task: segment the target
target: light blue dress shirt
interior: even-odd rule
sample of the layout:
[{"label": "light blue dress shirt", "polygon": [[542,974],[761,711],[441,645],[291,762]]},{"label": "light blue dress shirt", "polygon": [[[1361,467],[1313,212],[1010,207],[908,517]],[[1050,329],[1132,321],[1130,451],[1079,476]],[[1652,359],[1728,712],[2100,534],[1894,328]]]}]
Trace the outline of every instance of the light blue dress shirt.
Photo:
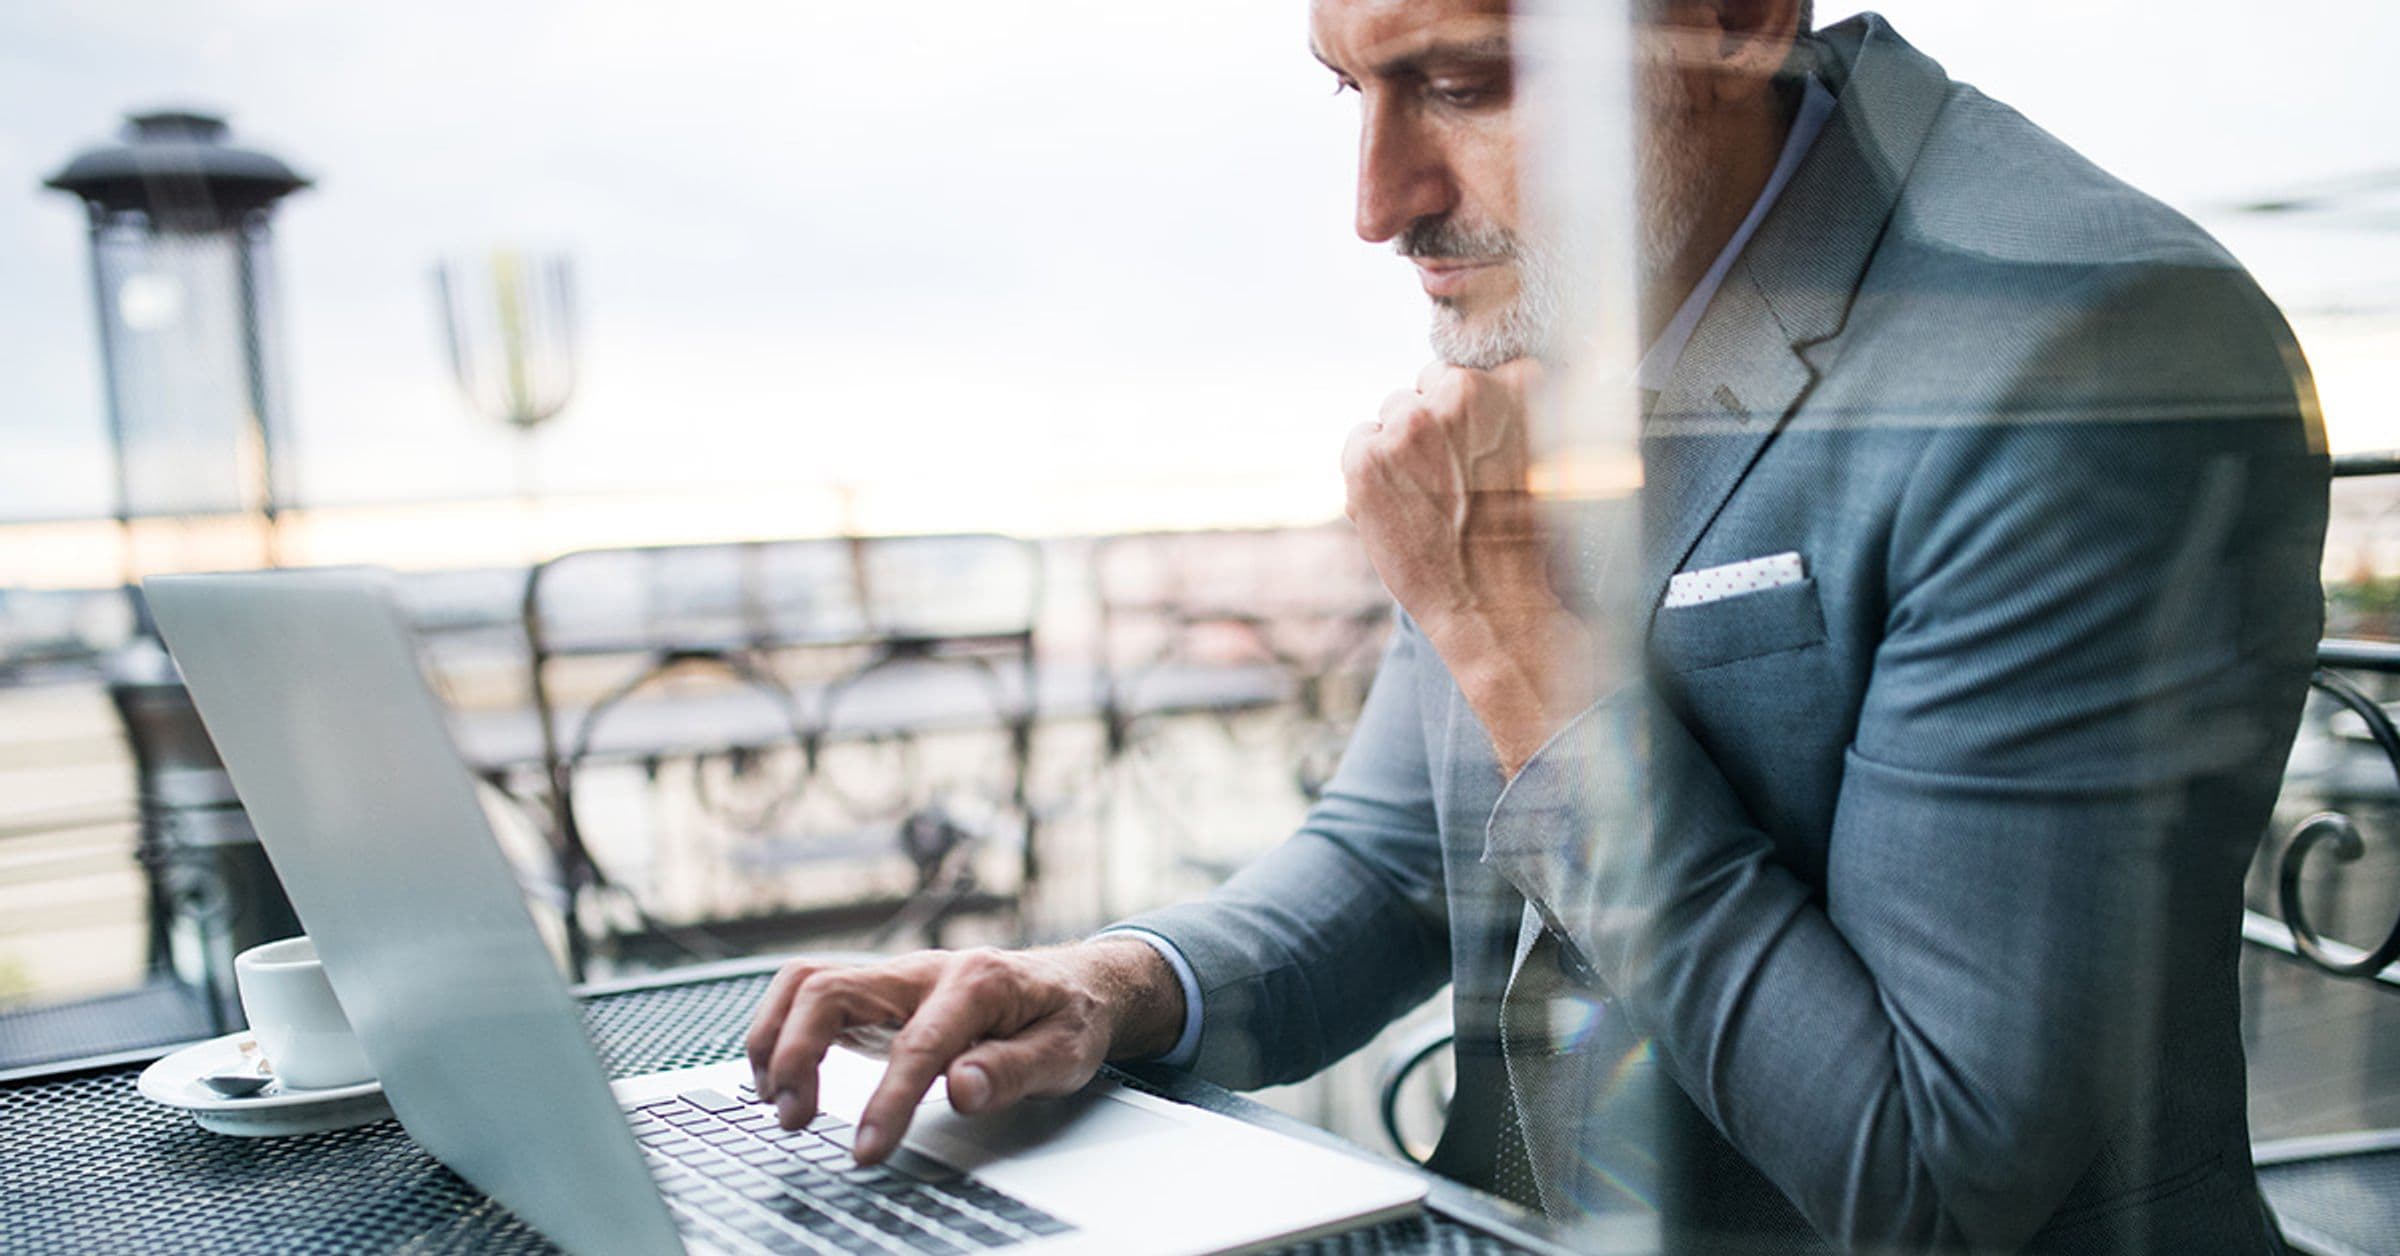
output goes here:
[{"label": "light blue dress shirt", "polygon": [[1636,373],[1638,387],[1655,392],[1663,391],[1694,331],[1736,260],[1754,235],[1813,146],[1835,106],[1837,98],[1814,77],[1808,78],[1803,98],[1775,167],[1748,214],[1639,362]]},{"label": "light blue dress shirt", "polygon": [[[1817,79],[1811,77],[1775,167],[1747,215],[1637,365],[1636,382],[1643,390],[1662,391],[1671,378],[1683,350],[1741,252],[1754,235],[1813,146],[1838,101]],[[1196,974],[1186,957],[1167,939],[1144,928],[1118,927],[1104,931],[1096,937],[1125,936],[1138,938],[1155,949],[1176,975],[1183,995],[1185,1012],[1178,1040],[1158,1061],[1171,1067],[1188,1067],[1196,1057],[1201,1030],[1202,997]]]}]

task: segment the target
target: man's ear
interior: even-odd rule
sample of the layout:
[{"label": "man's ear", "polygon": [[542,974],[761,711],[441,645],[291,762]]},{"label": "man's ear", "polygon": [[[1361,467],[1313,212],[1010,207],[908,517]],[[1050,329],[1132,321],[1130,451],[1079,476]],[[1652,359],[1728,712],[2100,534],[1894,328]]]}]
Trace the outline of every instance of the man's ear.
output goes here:
[{"label": "man's ear", "polygon": [[1766,91],[1789,60],[1798,32],[1802,0],[1687,0],[1677,7],[1689,10],[1688,19],[1700,26],[1711,43],[1706,52],[1716,67],[1711,89],[1717,104],[1733,104]]}]

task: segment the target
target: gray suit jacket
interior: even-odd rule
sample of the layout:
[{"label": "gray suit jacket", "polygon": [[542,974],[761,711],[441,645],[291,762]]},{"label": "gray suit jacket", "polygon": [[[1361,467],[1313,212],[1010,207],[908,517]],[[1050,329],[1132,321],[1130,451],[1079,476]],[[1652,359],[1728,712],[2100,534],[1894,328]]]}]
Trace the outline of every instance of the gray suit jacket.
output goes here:
[{"label": "gray suit jacket", "polygon": [[[1488,1182],[1500,1123],[1516,1112],[1553,1212],[1655,1205],[1678,1248],[2205,1253],[2281,1250],[2248,1162],[2236,978],[2241,879],[2276,792],[2317,638],[2327,469],[2306,372],[2280,315],[2212,239],[1938,68],[1870,14],[1820,33],[1821,73],[1841,101],[1825,132],[1709,308],[1648,426],[1640,587],[1652,672],[1582,715],[1504,786],[1484,733],[1422,635],[1402,620],[1339,774],[1300,832],[1206,900],[1138,918],[1191,961],[1204,996],[1197,1071],[1245,1087],[1322,1069],[1450,980],[1459,1035],[1460,1087],[1436,1166]],[[1698,606],[1657,609],[1670,574],[1785,551],[1803,555],[1807,580]],[[1511,983],[1577,994],[1532,1017],[1507,1004]],[[1545,945],[1520,947],[1528,902],[1547,929]]]}]

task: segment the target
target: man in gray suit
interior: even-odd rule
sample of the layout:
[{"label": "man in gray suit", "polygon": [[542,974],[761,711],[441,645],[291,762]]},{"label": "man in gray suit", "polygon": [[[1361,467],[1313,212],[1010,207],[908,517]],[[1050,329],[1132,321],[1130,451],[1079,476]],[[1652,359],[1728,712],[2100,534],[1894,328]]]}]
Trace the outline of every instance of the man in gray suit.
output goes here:
[{"label": "man in gray suit", "polygon": [[[2230,1253],[2280,1249],[2248,1163],[2235,979],[2242,872],[2274,798],[2317,637],[2326,467],[2306,373],[2278,313],[2205,233],[1958,82],[1870,14],[1812,34],[1800,0],[1658,0],[1644,9],[1643,296],[1646,477],[1638,573],[1556,565],[1525,494],[1525,405],[1550,345],[1551,251],[1518,223],[1507,13],[1497,0],[1316,0],[1312,47],[1362,105],[1359,234],[1399,243],[1436,301],[1437,365],[1354,434],[1343,458],[1352,519],[1403,614],[1342,767],[1298,834],[1204,901],[1149,914],[1089,943],[1040,952],[915,955],[872,968],[787,967],[761,1009],[749,1050],[788,1124],[814,1111],[816,1061],[847,1029],[897,1024],[892,1065],[857,1139],[862,1159],[885,1154],[933,1077],[968,1111],[1075,1087],[1105,1058],[1163,1057],[1236,1087],[1308,1076],[1450,982],[1460,1086],[1435,1165],[1560,1215],[1658,1206],[1678,1248]],[[1611,675],[1582,602],[1629,604],[1649,661],[1644,676]]]}]

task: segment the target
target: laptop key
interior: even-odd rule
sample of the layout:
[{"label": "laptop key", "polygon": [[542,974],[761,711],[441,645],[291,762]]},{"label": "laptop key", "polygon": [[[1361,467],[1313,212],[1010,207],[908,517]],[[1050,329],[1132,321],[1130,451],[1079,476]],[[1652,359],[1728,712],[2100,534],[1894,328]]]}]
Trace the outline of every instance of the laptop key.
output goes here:
[{"label": "laptop key", "polygon": [[743,1106],[740,1102],[713,1089],[700,1088],[682,1092],[678,1097],[682,1102],[711,1113],[725,1113],[740,1110]]},{"label": "laptop key", "polygon": [[896,1148],[886,1164],[890,1169],[917,1182],[936,1183],[952,1181],[963,1176],[959,1171],[930,1158],[902,1147]]},{"label": "laptop key", "polygon": [[712,1191],[705,1194],[697,1194],[684,1197],[686,1201],[706,1216],[720,1220],[731,1221],[750,1214],[731,1196]]}]

